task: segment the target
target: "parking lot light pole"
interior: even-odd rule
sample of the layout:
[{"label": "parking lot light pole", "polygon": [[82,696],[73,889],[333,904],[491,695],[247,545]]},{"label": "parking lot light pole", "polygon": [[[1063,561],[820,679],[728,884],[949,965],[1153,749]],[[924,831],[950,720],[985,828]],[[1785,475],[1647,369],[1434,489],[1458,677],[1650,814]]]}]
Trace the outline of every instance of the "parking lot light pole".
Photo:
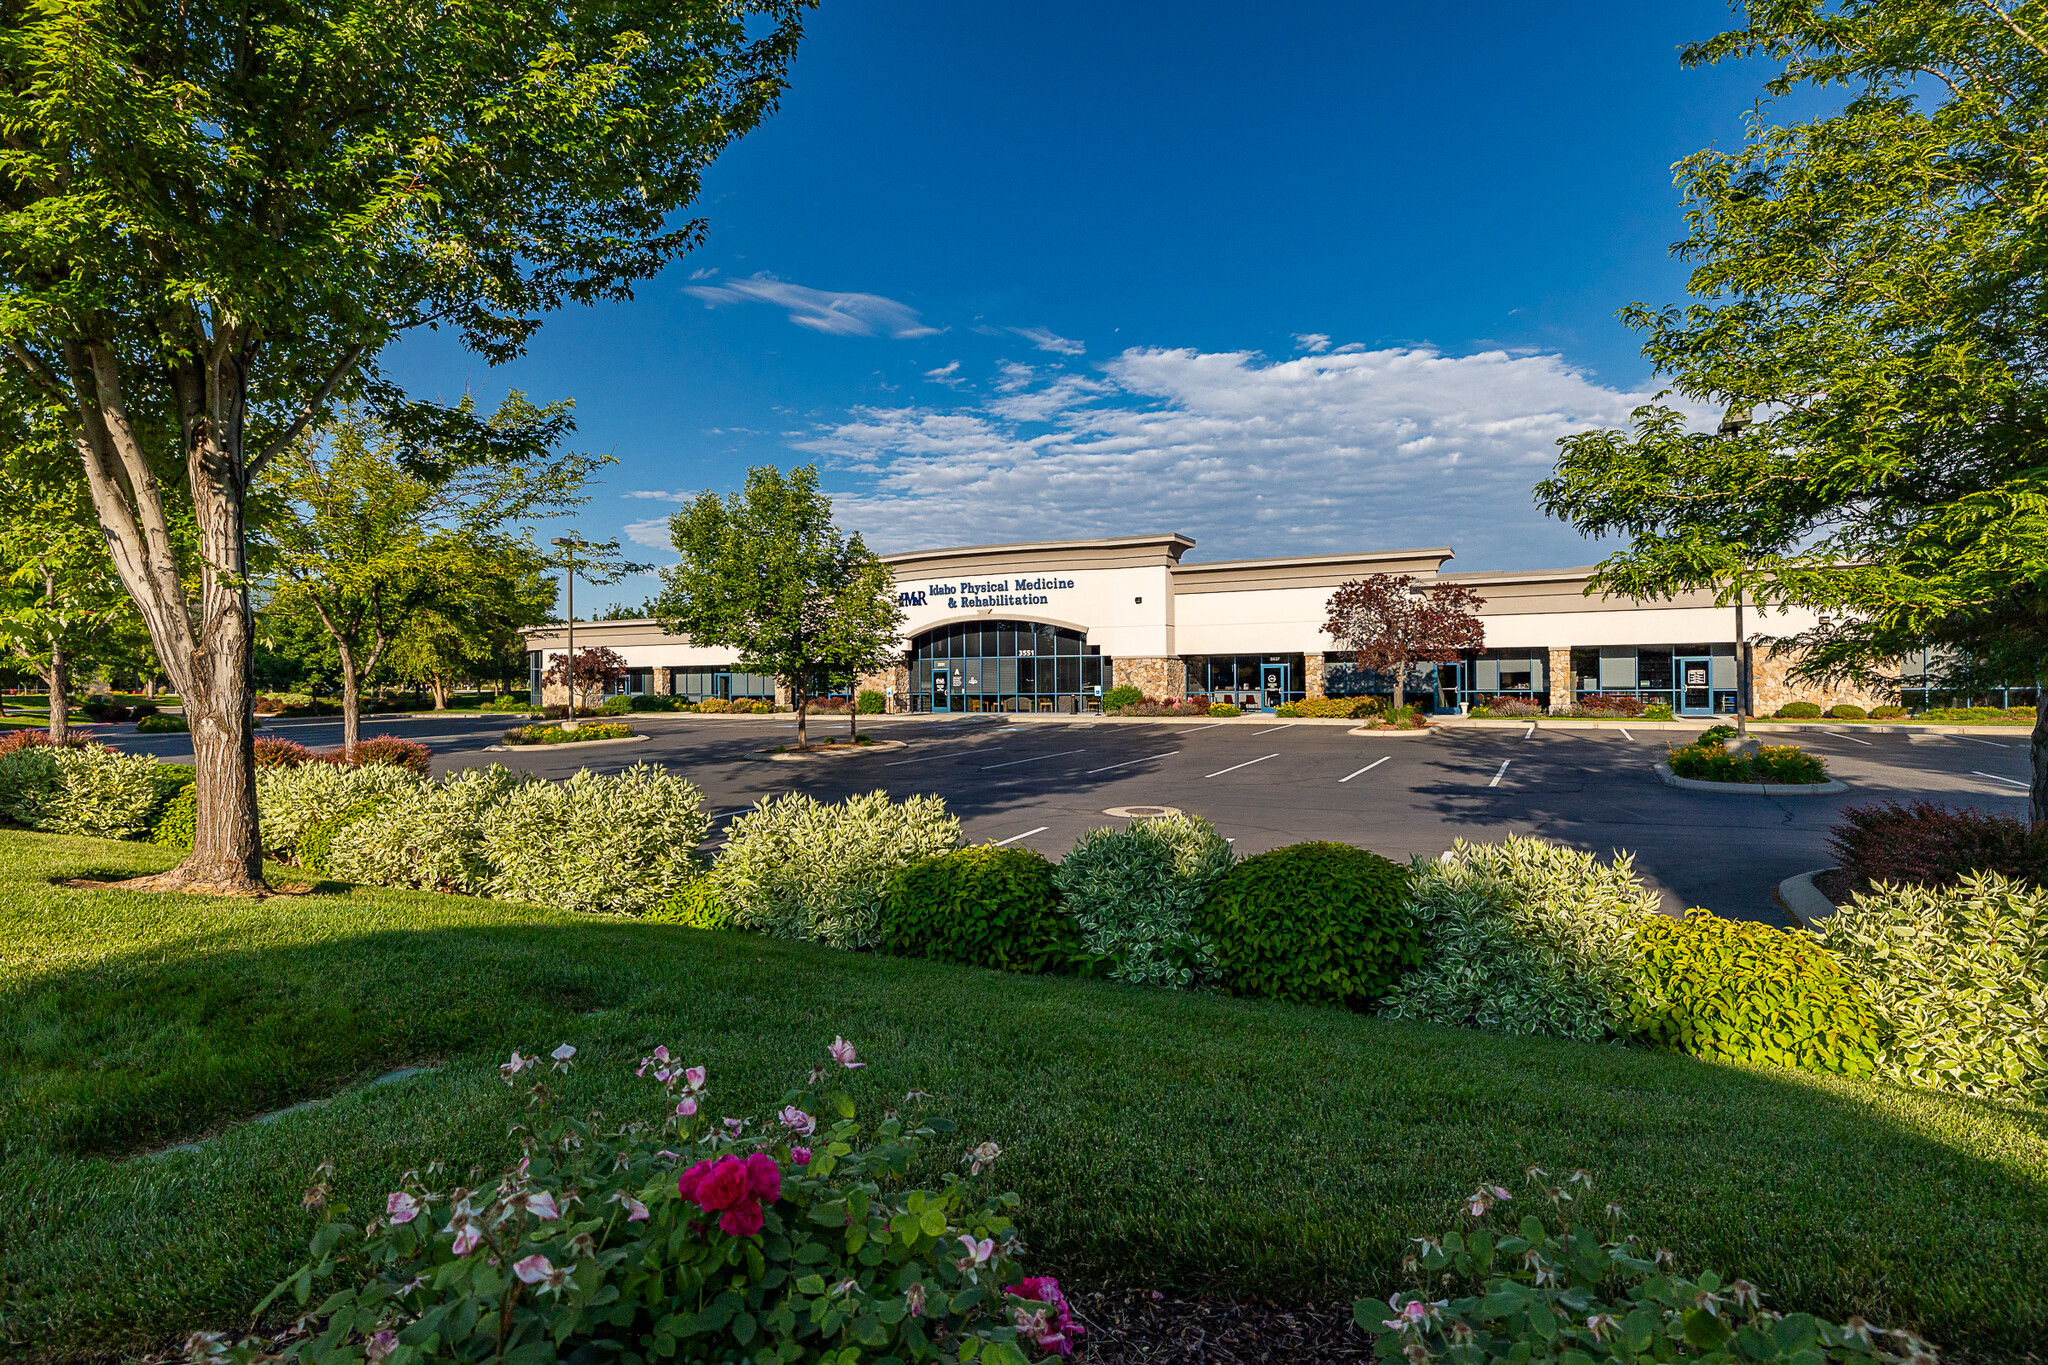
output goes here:
[{"label": "parking lot light pole", "polygon": [[567,654],[565,671],[568,699],[566,717],[561,729],[572,731],[578,728],[576,717],[576,701],[577,681],[575,677],[574,625],[573,591],[575,551],[585,545],[577,536],[552,538],[551,543],[563,549],[566,575]]}]

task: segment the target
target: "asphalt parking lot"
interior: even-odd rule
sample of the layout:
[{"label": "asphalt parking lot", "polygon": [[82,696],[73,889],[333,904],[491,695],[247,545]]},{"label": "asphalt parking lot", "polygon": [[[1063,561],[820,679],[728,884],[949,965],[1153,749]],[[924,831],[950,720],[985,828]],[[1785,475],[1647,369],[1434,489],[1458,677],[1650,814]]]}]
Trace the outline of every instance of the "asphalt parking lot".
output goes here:
[{"label": "asphalt parking lot", "polygon": [[[647,742],[489,753],[506,723],[504,717],[369,718],[363,730],[421,739],[435,748],[437,772],[491,763],[559,778],[585,766],[612,772],[636,762],[665,763],[701,786],[718,818],[712,834],[762,796],[802,790],[824,801],[880,787],[896,796],[936,793],[961,817],[968,839],[1026,846],[1056,858],[1087,828],[1115,823],[1107,808],[1144,805],[1173,807],[1203,816],[1247,854],[1306,839],[1349,841],[1397,859],[1438,854],[1453,841],[1533,834],[1605,855],[1626,850],[1673,910],[1700,904],[1724,915],[1785,922],[1771,892],[1782,878],[1829,864],[1825,832],[1845,804],[1920,797],[2017,813],[2026,798],[2027,733],[1980,736],[1810,732],[1769,737],[1820,753],[1850,790],[1834,797],[1779,797],[1682,791],[1663,786],[1652,768],[1675,735],[1551,724],[1519,729],[1447,729],[1425,738],[1376,738],[1309,724],[1006,722],[994,717],[864,719],[863,731],[907,746],[835,761],[777,762],[762,752],[794,736],[789,717],[717,718],[649,714],[632,717]],[[270,722],[265,731],[318,747],[339,744],[339,723],[330,721]],[[173,761],[190,758],[185,737],[128,735],[112,742]],[[813,722],[812,736],[846,732],[844,717]]]}]

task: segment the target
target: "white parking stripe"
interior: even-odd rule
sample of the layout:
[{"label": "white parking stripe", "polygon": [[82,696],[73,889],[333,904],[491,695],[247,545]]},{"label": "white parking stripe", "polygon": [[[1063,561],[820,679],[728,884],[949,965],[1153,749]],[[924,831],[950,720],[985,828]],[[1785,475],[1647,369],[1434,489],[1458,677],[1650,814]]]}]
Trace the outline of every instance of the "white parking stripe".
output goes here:
[{"label": "white parking stripe", "polygon": [[1525,739],[1533,736],[1537,728],[1535,723],[1531,721],[1525,733]]},{"label": "white parking stripe", "polygon": [[1294,728],[1294,722],[1272,728],[1266,731],[1254,732],[1254,737],[1278,732],[1285,729]]},{"label": "white parking stripe", "polygon": [[1973,774],[1978,776],[2024,788],[2031,786],[2028,782],[1974,770]]},{"label": "white parking stripe", "polygon": [[1340,784],[1348,782],[1357,776],[1369,771],[1387,761],[1392,755],[1384,755],[1372,763],[1339,780]]},{"label": "white parking stripe", "polygon": [[1092,775],[1099,772],[1108,771],[1134,764],[1174,755],[1181,751],[1170,751],[1163,753],[1134,759],[1086,771],[1085,775]]},{"label": "white parking stripe", "polygon": [[1065,756],[1085,751],[1085,749],[1078,748],[1070,751],[1062,751],[1015,760],[1008,761],[994,765],[982,765],[981,771],[1048,759],[1054,757]]},{"label": "white parking stripe", "polygon": [[1266,755],[1256,759],[1251,760],[1205,775],[1205,779],[1226,774],[1278,756],[1278,753]]},{"label": "white parking stripe", "polygon": [[999,841],[993,846],[1001,847],[1044,832],[1050,827],[1041,826],[1010,838]]},{"label": "white parking stripe", "polygon": [[941,751],[903,760],[892,761],[882,766],[900,766],[905,764],[919,762],[938,757],[952,756],[968,752],[980,752],[999,751],[1002,746],[985,746],[969,750],[964,748]]},{"label": "white parking stripe", "polygon": [[1951,735],[1950,738],[1997,747],[2006,748],[2011,746],[2004,743],[1987,740],[1972,736],[1962,735]]},{"label": "white parking stripe", "polygon": [[1634,738],[1626,726],[1619,727],[1619,728],[1624,737],[1634,743]]},{"label": "white parking stripe", "polygon": [[1851,735],[1839,732],[1824,732],[1833,737],[1849,740],[1870,747],[1875,747],[1873,742]]},{"label": "white parking stripe", "polygon": [[1497,787],[1500,783],[1512,760],[1504,760],[1499,769],[1488,784],[1490,788]]}]

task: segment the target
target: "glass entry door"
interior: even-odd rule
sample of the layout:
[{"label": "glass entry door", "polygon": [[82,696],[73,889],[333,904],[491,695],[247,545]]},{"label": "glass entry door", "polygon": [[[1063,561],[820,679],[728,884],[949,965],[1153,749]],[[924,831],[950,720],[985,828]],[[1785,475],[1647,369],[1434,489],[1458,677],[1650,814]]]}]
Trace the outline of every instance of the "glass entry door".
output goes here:
[{"label": "glass entry door", "polygon": [[1285,664],[1269,663],[1262,666],[1262,692],[1261,697],[1263,709],[1270,711],[1275,710],[1286,701],[1289,689],[1289,667]]},{"label": "glass entry door", "polygon": [[730,701],[732,690],[732,679],[730,673],[717,673],[712,676],[712,698]]},{"label": "glass entry door", "polygon": [[936,712],[947,712],[951,710],[949,689],[950,681],[950,670],[942,667],[932,670],[932,709]]},{"label": "glass entry door", "polygon": [[1707,657],[1681,657],[1676,662],[1679,676],[1680,712],[1684,714],[1706,715],[1712,713],[1711,660]]}]

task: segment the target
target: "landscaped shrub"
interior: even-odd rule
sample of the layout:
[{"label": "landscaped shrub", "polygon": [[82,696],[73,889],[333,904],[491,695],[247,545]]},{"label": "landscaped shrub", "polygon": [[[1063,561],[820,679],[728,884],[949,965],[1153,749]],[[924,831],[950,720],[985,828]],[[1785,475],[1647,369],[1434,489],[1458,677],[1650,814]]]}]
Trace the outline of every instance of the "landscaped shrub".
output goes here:
[{"label": "landscaped shrub", "polygon": [[267,852],[287,857],[296,850],[300,836],[313,825],[369,798],[387,796],[423,781],[408,769],[385,766],[352,767],[321,761],[294,768],[261,768],[255,772],[260,839]]},{"label": "landscaped shrub", "polygon": [[637,914],[661,905],[699,874],[692,852],[708,832],[710,820],[697,787],[657,766],[638,764],[613,777],[582,770],[565,782],[530,781],[511,789],[487,823],[484,842],[485,857],[495,869],[492,891],[507,898],[571,910]]},{"label": "landscaped shrub", "polygon": [[1814,719],[1822,716],[1822,710],[1817,704],[1803,701],[1795,701],[1782,706],[1773,714],[1776,719]]},{"label": "landscaped shrub", "polygon": [[682,711],[688,704],[684,698],[672,695],[647,694],[631,696],[631,710],[635,712],[662,713]]},{"label": "landscaped shrub", "polygon": [[1908,713],[1905,707],[1893,704],[1887,704],[1872,708],[1869,713],[1870,719],[1879,720],[1901,719],[1907,717]]},{"label": "landscaped shrub", "polygon": [[879,691],[863,690],[858,693],[856,700],[856,710],[863,715],[876,715],[886,713],[887,704],[885,695]]},{"label": "landscaped shrub", "polygon": [[607,699],[596,709],[595,715],[618,716],[629,714],[634,710],[632,697],[621,694]]},{"label": "landscaped shrub", "polygon": [[1578,698],[1576,704],[1578,710],[1591,715],[1605,715],[1632,718],[1643,716],[1647,708],[1646,703],[1634,695],[1617,693],[1593,693]]},{"label": "landscaped shrub", "polygon": [[1230,718],[1239,716],[1243,713],[1238,706],[1230,703],[1214,703],[1209,706],[1208,715],[1215,718]]},{"label": "landscaped shrub", "polygon": [[776,703],[768,700],[758,699],[737,699],[730,703],[729,710],[735,713],[748,714],[775,714],[778,709]]},{"label": "landscaped shrub", "polygon": [[1724,920],[1703,909],[1693,909],[1682,922],[1661,917],[1639,928],[1635,942],[1642,955],[1633,1028],[1650,1045],[1715,1061],[1727,1061],[1865,1075],[1875,1068],[1883,1029],[1870,999],[1812,939],[1756,922]]},{"label": "landscaped shrub", "polygon": [[[54,746],[47,731],[42,729],[17,729],[0,732],[0,756],[28,748]],[[67,747],[81,747],[94,743],[87,735],[76,731],[68,731],[64,742]]]},{"label": "landscaped shrub", "polygon": [[1670,721],[1674,719],[1674,713],[1672,708],[1668,703],[1650,703],[1645,710],[1643,719],[1650,722]]},{"label": "landscaped shrub", "polygon": [[[25,828],[39,828],[45,811],[53,800],[61,783],[61,773],[54,756],[58,746],[43,744],[19,744],[0,754],[0,821]],[[16,732],[23,734],[41,734],[37,732]]]},{"label": "landscaped shrub", "polygon": [[502,742],[508,745],[523,746],[565,744],[632,737],[636,733],[630,725],[620,722],[601,722],[579,721],[575,730],[567,730],[558,724],[540,724],[509,729],[504,732]]},{"label": "landscaped shrub", "polygon": [[[1442,1360],[1458,1365],[1529,1361],[1596,1362],[1773,1362],[1789,1365],[1935,1365],[1935,1351],[1910,1333],[1875,1328],[1854,1317],[1845,1325],[1765,1307],[1768,1296],[1744,1280],[1727,1281],[1711,1270],[1684,1276],[1667,1249],[1648,1250],[1636,1236],[1622,1236],[1622,1205],[1612,1202],[1597,1216],[1593,1178],[1583,1171],[1557,1176],[1531,1165],[1527,1203],[1514,1201],[1505,1187],[1482,1183],[1465,1202],[1466,1225],[1440,1235],[1415,1238],[1419,1251],[1406,1264],[1429,1292],[1354,1303],[1354,1322],[1379,1336],[1374,1353],[1379,1359]],[[1546,1203],[1560,1227],[1553,1231],[1542,1214]],[[1594,1231],[1605,1222],[1611,1242]]]},{"label": "landscaped shrub", "polygon": [[697,711],[702,714],[721,714],[731,710],[731,703],[727,700],[715,698],[706,698],[697,702]]},{"label": "landscaped shrub", "polygon": [[1495,696],[1484,701],[1483,705],[1490,717],[1524,718],[1544,715],[1542,706],[1533,698],[1525,696]]},{"label": "landscaped shrub", "polygon": [[1088,954],[1111,961],[1110,975],[1119,980],[1159,986],[1188,987],[1213,974],[1214,951],[1196,930],[1196,921],[1212,890],[1235,863],[1230,844],[1205,820],[1174,812],[1161,818],[1137,820],[1124,829],[1102,828],[1087,831],[1060,863],[1054,878],[1065,912],[1076,925]]},{"label": "landscaped shrub", "polygon": [[317,821],[300,834],[294,851],[297,864],[308,872],[323,876],[330,873],[330,857],[335,838],[350,826],[375,814],[387,803],[388,797],[371,797],[352,804],[336,814]]},{"label": "landscaped shrub", "polygon": [[960,845],[960,823],[937,796],[914,796],[898,804],[880,790],[829,806],[801,793],[767,799],[734,820],[712,874],[719,893],[732,910],[736,927],[785,938],[815,940],[838,948],[872,948],[877,940],[879,911],[888,880],[895,871],[917,860],[945,853]]},{"label": "landscaped shrub", "polygon": [[145,716],[137,724],[137,731],[143,733],[185,733],[190,730],[184,717],[160,713]]},{"label": "landscaped shrub", "polygon": [[359,741],[352,758],[339,748],[317,755],[321,760],[330,764],[360,767],[386,766],[403,768],[423,778],[431,773],[431,749],[424,743],[387,734],[380,734]]},{"label": "landscaped shrub", "polygon": [[2036,723],[2035,708],[2028,706],[2007,708],[1985,707],[1937,707],[1922,712],[1914,718],[1921,723],[1940,724],[1986,724],[2032,726]]},{"label": "landscaped shrub", "polygon": [[1892,886],[1857,896],[1818,922],[1812,936],[1867,993],[1890,1035],[1879,1055],[1879,1072],[1901,1082],[1991,1098],[2039,1101],[2048,1091],[2048,890],[1983,872],[1946,887]]},{"label": "landscaped shrub", "polygon": [[1124,707],[1134,705],[1145,699],[1142,692],[1138,687],[1127,685],[1109,687],[1102,695],[1102,704],[1105,712],[1117,711]]},{"label": "landscaped shrub", "polygon": [[315,755],[310,748],[289,739],[259,735],[254,741],[254,760],[257,767],[270,767],[274,766],[295,767],[314,760]]},{"label": "landscaped shrub", "polygon": [[1142,698],[1135,702],[1116,708],[1114,713],[1123,716],[1167,716],[1171,717],[1204,716],[1209,714],[1209,704],[1205,698],[1197,697],[1178,698]]},{"label": "landscaped shrub", "polygon": [[1376,713],[1381,707],[1375,698],[1307,697],[1291,704],[1295,715],[1307,718],[1330,718],[1355,719]]},{"label": "landscaped shrub", "polygon": [[1421,933],[1406,906],[1407,870],[1380,856],[1346,844],[1307,841],[1241,860],[1216,886],[1198,918],[1197,931],[1215,948],[1218,979],[1230,993],[1304,1003],[1367,1006],[1386,994],[1402,973],[1421,961]]},{"label": "landscaped shrub", "polygon": [[532,706],[529,698],[510,693],[496,697],[484,705],[484,709],[496,712],[519,712],[531,710]]},{"label": "landscaped shrub", "polygon": [[1881,883],[1937,886],[1951,884],[1971,872],[1991,872],[2039,884],[2048,884],[2048,826],[2035,831],[2016,816],[1917,800],[1905,806],[1892,802],[1846,807],[1830,832],[1829,847],[1854,886],[1862,889]]},{"label": "landscaped shrub", "polygon": [[727,930],[733,928],[731,912],[708,875],[698,876],[665,902],[644,914],[642,918],[650,921],[673,923],[688,927],[709,930]]},{"label": "landscaped shrub", "polygon": [[878,929],[879,946],[893,953],[957,964],[1033,974],[1070,967],[1082,951],[1081,938],[1071,919],[1060,912],[1053,867],[1045,858],[1029,850],[977,846],[955,850],[910,864],[891,875],[883,900]]},{"label": "landscaped shrub", "polygon": [[[485,830],[495,818],[498,806],[529,778],[496,765],[454,773],[442,782],[425,782],[393,792],[372,811],[327,834],[328,846],[320,870],[347,881],[476,895],[488,893],[497,870],[485,852]],[[308,853],[302,846],[299,857],[305,862]]]},{"label": "landscaped shrub", "polygon": [[1830,708],[1827,712],[1828,717],[1836,719],[1851,720],[1860,720],[1867,719],[1869,714],[1864,707],[1851,703],[1839,703]]},{"label": "landscaped shrub", "polygon": [[1828,782],[1829,778],[1824,759],[1793,746],[1763,746],[1751,755],[1730,754],[1723,746],[1719,735],[1669,750],[1668,763],[1673,775],[1693,780],[1730,783],[1813,784]]},{"label": "landscaped shrub", "polygon": [[145,755],[122,754],[95,744],[72,746],[32,745],[0,756],[0,821],[44,831],[116,839],[145,838],[151,833],[161,812],[180,786],[176,771]]},{"label": "landscaped shrub", "polygon": [[[313,1235],[308,1262],[259,1305],[293,1295],[315,1329],[270,1359],[316,1362],[360,1358],[350,1340],[359,1326],[369,1360],[412,1361],[954,1361],[1023,1365],[1025,1354],[1068,1354],[1083,1329],[1072,1323],[1055,1280],[1023,1278],[1014,1193],[996,1193],[986,1176],[1000,1149],[986,1142],[936,1188],[913,1188],[906,1178],[923,1144],[955,1130],[911,1101],[863,1124],[839,1081],[856,1064],[853,1047],[838,1040],[806,1086],[784,1093],[779,1111],[738,1138],[717,1121],[702,1067],[686,1067],[663,1047],[640,1063],[650,1091],[641,1114],[554,1121],[546,1082],[505,1105],[525,1148],[524,1159],[469,1191],[446,1189],[437,1161],[407,1175],[368,1229],[328,1221]],[[551,1054],[556,1070],[568,1070],[577,1049],[565,1045]],[[530,1062],[516,1053],[503,1069],[509,1082]],[[350,1282],[337,1292],[323,1281],[340,1271]],[[949,1153],[919,1169],[952,1165]]]},{"label": "landscaped shrub", "polygon": [[1637,880],[1627,853],[1604,865],[1592,855],[1533,838],[1510,836],[1500,844],[1471,845],[1460,840],[1438,861],[1416,861],[1407,904],[1423,935],[1423,963],[1405,975],[1377,1009],[1384,1016],[1514,1035],[1547,1035],[1595,1042],[1628,1036],[1635,997],[1637,930],[1662,914],[1659,896]]},{"label": "landscaped shrub", "polygon": [[1405,705],[1360,713],[1361,726],[1366,729],[1383,730],[1388,729],[1407,730],[1428,729],[1432,723],[1431,718],[1411,705]]},{"label": "landscaped shrub", "polygon": [[189,782],[176,790],[159,812],[150,833],[150,842],[160,845],[181,848],[191,848],[196,840],[196,787]]}]

